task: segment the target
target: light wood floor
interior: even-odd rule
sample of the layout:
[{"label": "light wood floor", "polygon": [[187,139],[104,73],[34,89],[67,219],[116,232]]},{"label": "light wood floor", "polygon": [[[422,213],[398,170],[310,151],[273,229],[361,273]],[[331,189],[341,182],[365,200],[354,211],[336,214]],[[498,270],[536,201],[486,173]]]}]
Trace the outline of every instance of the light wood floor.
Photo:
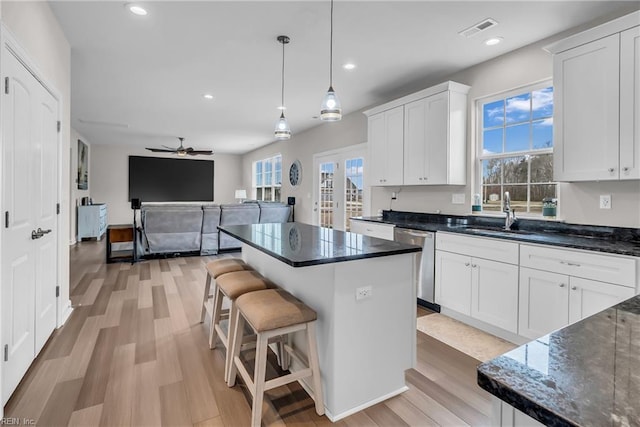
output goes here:
[{"label": "light wood floor", "polygon": [[[248,394],[241,384],[229,389],[223,381],[224,349],[208,350],[207,327],[199,323],[200,300],[205,278],[204,263],[216,257],[193,257],[146,261],[135,264],[105,264],[105,242],[84,242],[71,248],[71,297],[75,310],[65,325],[53,335],[5,407],[5,416],[32,419],[42,426],[72,425],[95,426],[187,426],[243,426],[249,424],[251,408]],[[490,396],[477,386],[475,369],[478,361],[417,331],[417,367],[406,372],[407,392],[337,422],[337,426],[444,426],[489,425]],[[263,421],[264,425],[330,425],[330,420],[315,414],[312,400],[297,383],[270,391],[265,401]],[[273,359],[268,375],[273,375],[278,369]],[[420,315],[429,313],[418,308]]]}]

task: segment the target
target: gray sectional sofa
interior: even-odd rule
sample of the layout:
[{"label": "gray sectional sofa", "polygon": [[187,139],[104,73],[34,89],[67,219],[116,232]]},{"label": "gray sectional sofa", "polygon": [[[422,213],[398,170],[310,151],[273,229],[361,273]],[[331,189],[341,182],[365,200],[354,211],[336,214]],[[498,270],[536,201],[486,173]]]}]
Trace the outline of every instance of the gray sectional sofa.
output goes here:
[{"label": "gray sectional sofa", "polygon": [[240,225],[258,223],[289,222],[291,217],[291,207],[283,203],[267,202],[246,202],[241,204],[199,204],[191,203],[155,204],[143,203],[141,210],[140,255],[163,254],[172,254],[186,252],[199,252],[203,255],[215,254],[221,250],[238,249],[242,245],[239,241],[217,230],[218,225]]}]

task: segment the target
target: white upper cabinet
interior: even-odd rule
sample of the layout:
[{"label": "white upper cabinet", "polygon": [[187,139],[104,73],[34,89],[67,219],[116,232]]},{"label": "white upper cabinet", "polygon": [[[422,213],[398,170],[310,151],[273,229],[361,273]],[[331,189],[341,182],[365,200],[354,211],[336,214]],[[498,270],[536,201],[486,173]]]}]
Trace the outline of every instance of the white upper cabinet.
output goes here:
[{"label": "white upper cabinet", "polygon": [[554,54],[553,64],[554,84],[554,178],[559,181],[584,181],[634,179],[640,178],[639,108],[639,43],[638,38],[640,11],[631,14],[560,41],[546,48]]},{"label": "white upper cabinet", "polygon": [[640,179],[640,26],[621,32],[620,39],[620,79],[621,83],[620,102],[620,179]]},{"label": "white upper cabinet", "polygon": [[404,110],[402,105],[394,108],[378,113],[369,117],[368,122],[368,141],[370,153],[370,161],[371,167],[369,172],[371,177],[371,185],[377,186],[392,185],[403,185],[403,179],[402,173],[403,165],[403,148]]},{"label": "white upper cabinet", "polygon": [[446,91],[409,103],[405,105],[404,158],[404,185],[435,185],[448,184],[465,185],[466,154],[465,145],[465,123],[461,122],[466,116],[466,94]]},{"label": "white upper cabinet", "polygon": [[[364,112],[369,117],[368,138],[370,150],[372,186],[396,185],[441,185],[445,184],[462,185],[466,184],[466,119],[468,86],[452,82],[447,82],[404,97]],[[397,128],[399,116],[402,120],[401,129]]]}]

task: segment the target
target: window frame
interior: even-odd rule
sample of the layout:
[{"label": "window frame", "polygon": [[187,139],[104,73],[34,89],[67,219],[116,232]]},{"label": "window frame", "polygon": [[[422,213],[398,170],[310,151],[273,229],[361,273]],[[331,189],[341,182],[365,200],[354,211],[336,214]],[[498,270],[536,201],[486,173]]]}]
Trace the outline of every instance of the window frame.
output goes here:
[{"label": "window frame", "polygon": [[[551,78],[512,89],[476,99],[476,141],[474,165],[476,169],[475,175],[476,179],[475,192],[482,195],[484,187],[483,174],[483,161],[493,159],[503,159],[543,155],[553,155],[554,147],[504,152],[497,154],[486,155],[483,151],[484,145],[484,106],[494,102],[537,91],[551,87],[556,91]],[[547,220],[552,218],[544,217],[541,213],[531,212],[530,188],[532,184],[539,185],[556,185],[556,199],[559,205],[560,198],[558,181],[552,181],[540,183],[531,181],[531,166],[527,165],[527,183],[505,183],[503,175],[499,185],[504,193],[504,186],[527,186],[527,212],[518,212],[518,216],[536,219],[543,219]],[[503,215],[499,212],[482,210],[482,215]],[[500,210],[504,209],[503,201],[504,197],[500,194]],[[531,116],[527,122],[533,124],[541,118],[535,119]],[[506,122],[502,127],[506,132],[507,126]],[[514,123],[514,125],[526,123],[527,121]],[[556,107],[554,98],[554,112]],[[531,162],[527,157],[527,162]]]},{"label": "window frame", "polygon": [[[272,156],[252,162],[252,197],[254,200],[265,201],[280,201],[282,193],[282,178],[283,174],[282,165],[282,155],[279,153]],[[258,185],[257,174],[258,164],[261,164],[261,184]],[[269,172],[271,176],[270,183],[266,183],[267,171],[267,165],[271,166]],[[270,197],[266,200],[265,195],[269,193]],[[279,171],[277,167],[278,163],[280,167]],[[278,182],[278,174],[280,179]]]}]

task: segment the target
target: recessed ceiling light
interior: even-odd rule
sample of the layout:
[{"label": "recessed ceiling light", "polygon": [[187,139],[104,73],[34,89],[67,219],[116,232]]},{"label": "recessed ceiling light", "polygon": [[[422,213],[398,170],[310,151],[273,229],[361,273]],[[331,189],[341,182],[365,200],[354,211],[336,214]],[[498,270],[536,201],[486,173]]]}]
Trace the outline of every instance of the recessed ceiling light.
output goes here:
[{"label": "recessed ceiling light", "polygon": [[488,46],[492,46],[500,43],[503,39],[502,37],[493,37],[484,41],[484,44]]},{"label": "recessed ceiling light", "polygon": [[209,93],[205,94],[204,93],[203,97],[208,100],[213,100],[214,98],[215,97],[211,94],[207,94]]},{"label": "recessed ceiling light", "polygon": [[353,63],[345,63],[343,66],[344,69],[347,70],[352,70],[356,68],[356,65]]},{"label": "recessed ceiling light", "polygon": [[136,15],[143,16],[147,15],[147,10],[138,4],[132,3],[127,3],[125,6],[130,12]]}]

